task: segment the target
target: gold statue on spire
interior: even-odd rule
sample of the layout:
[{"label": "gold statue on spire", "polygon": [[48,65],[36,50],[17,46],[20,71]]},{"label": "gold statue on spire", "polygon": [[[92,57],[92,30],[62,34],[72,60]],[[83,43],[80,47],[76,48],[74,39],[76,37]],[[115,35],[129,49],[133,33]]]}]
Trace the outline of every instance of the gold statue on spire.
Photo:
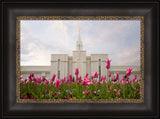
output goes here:
[{"label": "gold statue on spire", "polygon": [[80,26],[79,28],[79,33],[80,31]]}]

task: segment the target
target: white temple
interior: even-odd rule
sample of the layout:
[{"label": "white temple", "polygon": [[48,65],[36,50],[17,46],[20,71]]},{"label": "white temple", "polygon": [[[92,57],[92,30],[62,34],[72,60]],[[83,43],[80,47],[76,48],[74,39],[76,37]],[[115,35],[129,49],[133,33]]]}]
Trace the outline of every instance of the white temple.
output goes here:
[{"label": "white temple", "polygon": [[[83,49],[83,42],[80,35],[80,28],[77,42],[76,43],[76,50],[73,51],[73,55],[72,56],[68,56],[68,54],[51,54],[51,66],[21,66],[21,75],[23,75],[23,77],[28,77],[28,75],[32,72],[33,72],[38,76],[44,76],[49,79],[51,79],[54,73],[55,75],[56,73],[56,78],[62,78],[66,77],[70,74],[73,74],[71,75],[75,76],[75,68],[79,68],[79,76],[80,74],[83,78],[88,72],[89,76],[93,75],[95,71],[97,71],[100,77],[107,74],[106,63],[107,58],[108,60],[108,54],[92,54],[89,56],[86,55],[86,51],[84,50]],[[113,66],[111,65],[110,71],[113,73],[120,72],[120,76],[121,76],[126,73],[126,68],[129,67],[129,66]],[[130,66],[130,67],[134,68],[132,75],[136,74],[135,73],[139,75],[140,73],[140,67],[138,66]]]}]

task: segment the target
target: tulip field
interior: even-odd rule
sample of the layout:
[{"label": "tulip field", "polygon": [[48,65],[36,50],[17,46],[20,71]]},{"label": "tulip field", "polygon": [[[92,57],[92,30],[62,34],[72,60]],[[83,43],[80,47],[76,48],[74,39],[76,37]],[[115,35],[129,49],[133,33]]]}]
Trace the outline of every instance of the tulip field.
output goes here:
[{"label": "tulip field", "polygon": [[33,71],[28,77],[28,78],[23,79],[22,75],[21,77],[20,75],[20,95],[21,99],[140,99],[140,84],[141,80],[140,76],[139,79],[135,73],[134,77],[130,80],[130,76],[132,72],[133,68],[130,68],[130,67],[126,69],[126,74],[124,74],[122,79],[119,78],[119,72],[116,73],[116,76],[112,76],[112,72],[109,72],[111,60],[108,59],[106,62],[106,66],[107,70],[106,75],[102,76],[99,80],[98,76],[98,72],[95,71],[95,72],[92,76],[88,77],[88,72],[82,79],[82,76],[79,76],[79,70],[77,67],[75,70],[75,77],[74,79],[72,73],[68,76],[61,79],[56,78],[56,76],[54,73],[52,79],[48,80],[44,77],[35,77]]}]

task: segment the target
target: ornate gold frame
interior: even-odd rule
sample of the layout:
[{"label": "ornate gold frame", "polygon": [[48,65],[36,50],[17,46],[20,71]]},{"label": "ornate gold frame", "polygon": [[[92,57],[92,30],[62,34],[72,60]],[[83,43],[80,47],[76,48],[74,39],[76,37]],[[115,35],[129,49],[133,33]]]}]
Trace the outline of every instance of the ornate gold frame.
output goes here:
[{"label": "ornate gold frame", "polygon": [[[16,103],[140,103],[144,103],[144,16],[17,16],[16,19]],[[141,48],[140,54],[141,56],[141,66],[140,64],[141,70],[141,75],[142,81],[141,79],[140,95],[140,99],[74,99],[70,100],[60,99],[20,99],[20,79],[19,81],[20,73],[20,20],[140,20],[141,22],[141,39],[140,37],[141,44],[140,42]]]}]

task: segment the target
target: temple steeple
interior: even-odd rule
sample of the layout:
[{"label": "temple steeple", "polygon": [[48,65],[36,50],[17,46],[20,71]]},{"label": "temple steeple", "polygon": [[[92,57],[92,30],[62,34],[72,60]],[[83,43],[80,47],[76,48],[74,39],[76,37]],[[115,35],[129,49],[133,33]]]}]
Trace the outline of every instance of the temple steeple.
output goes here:
[{"label": "temple steeple", "polygon": [[79,28],[79,32],[78,39],[76,45],[76,50],[82,50],[83,49],[83,45],[80,35],[80,26]]}]

